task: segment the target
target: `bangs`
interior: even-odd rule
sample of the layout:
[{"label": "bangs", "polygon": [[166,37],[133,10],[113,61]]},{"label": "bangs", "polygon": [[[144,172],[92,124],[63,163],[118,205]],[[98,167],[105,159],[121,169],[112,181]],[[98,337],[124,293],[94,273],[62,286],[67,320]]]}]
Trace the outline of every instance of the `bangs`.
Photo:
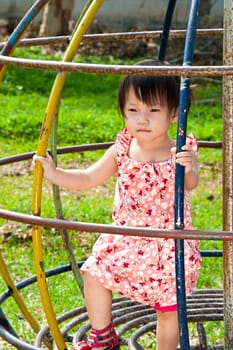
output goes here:
[{"label": "bangs", "polygon": [[126,76],[123,80],[120,86],[118,97],[118,102],[120,111],[123,116],[124,114],[124,110],[127,99],[128,94],[130,89],[133,89],[136,97],[145,104],[149,106],[159,104],[163,106],[167,106],[170,111],[177,108],[179,103],[180,77],[162,76]]},{"label": "bangs", "polygon": [[154,79],[150,79],[150,77],[145,78],[147,79],[141,79],[146,77],[135,77],[134,83],[130,86],[134,91],[135,94],[138,99],[147,105],[151,106],[154,105],[159,104],[163,106],[167,104],[167,91],[162,89],[160,85],[161,84],[156,84],[154,83]]}]

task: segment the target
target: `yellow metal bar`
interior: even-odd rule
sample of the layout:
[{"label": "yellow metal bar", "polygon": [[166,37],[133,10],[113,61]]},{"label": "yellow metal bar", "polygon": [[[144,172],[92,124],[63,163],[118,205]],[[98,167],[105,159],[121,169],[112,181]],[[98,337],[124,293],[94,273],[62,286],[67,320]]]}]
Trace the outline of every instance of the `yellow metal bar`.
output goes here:
[{"label": "yellow metal bar", "polygon": [[[55,342],[59,350],[63,350],[66,349],[66,345],[58,327],[47,287],[42,250],[41,227],[37,226],[33,226],[32,232],[35,266],[39,290],[40,290],[42,304],[44,309],[49,326]],[[51,92],[46,111],[43,125],[37,150],[37,155],[45,156],[49,137],[53,119],[58,108],[62,91],[67,73],[59,73],[56,78]],[[79,22],[64,56],[63,61],[71,61],[76,53],[84,34],[98,10],[102,4],[104,0],[92,0],[82,13],[82,17]],[[43,172],[40,164],[37,164],[35,169],[32,199],[32,211],[34,215],[40,215],[41,207],[42,178]]]},{"label": "yellow metal bar", "polygon": [[5,263],[2,255],[0,251],[0,270],[4,280],[8,287],[11,291],[11,294],[14,299],[19,307],[26,320],[28,321],[35,333],[39,333],[39,326],[37,322],[30,313],[27,308],[18,291],[9,273]]},{"label": "yellow metal bar", "polygon": [[0,70],[0,82],[1,82],[3,78],[6,71],[7,67],[5,64]]},{"label": "yellow metal bar", "polygon": [[80,15],[78,20],[77,21],[74,29],[73,32],[74,33],[76,32],[77,28],[79,25],[81,21],[85,15],[86,11],[87,12],[89,8],[90,5],[91,7],[92,0],[87,0],[87,1]]}]

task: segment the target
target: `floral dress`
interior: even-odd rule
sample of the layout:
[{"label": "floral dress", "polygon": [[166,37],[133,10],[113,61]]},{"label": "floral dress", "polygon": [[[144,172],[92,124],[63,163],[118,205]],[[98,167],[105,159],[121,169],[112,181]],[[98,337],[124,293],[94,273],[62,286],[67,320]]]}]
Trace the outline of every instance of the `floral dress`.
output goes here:
[{"label": "floral dress", "polygon": [[[87,272],[108,289],[141,303],[147,304],[155,308],[169,307],[176,304],[175,259],[174,239],[138,237],[102,233],[95,244],[91,255],[84,264],[81,270]],[[160,229],[174,229],[174,192],[175,166],[172,156],[167,161],[143,163],[129,158],[128,153],[132,137],[124,128],[118,135],[116,145],[118,168],[118,177],[116,187],[113,212],[114,224],[124,226],[148,227]],[[188,296],[196,285],[201,260],[197,240],[184,240],[185,256],[185,268],[186,290]],[[185,229],[193,229],[190,206],[187,193],[185,193],[184,205]],[[197,153],[197,142],[192,134],[186,139]]]}]

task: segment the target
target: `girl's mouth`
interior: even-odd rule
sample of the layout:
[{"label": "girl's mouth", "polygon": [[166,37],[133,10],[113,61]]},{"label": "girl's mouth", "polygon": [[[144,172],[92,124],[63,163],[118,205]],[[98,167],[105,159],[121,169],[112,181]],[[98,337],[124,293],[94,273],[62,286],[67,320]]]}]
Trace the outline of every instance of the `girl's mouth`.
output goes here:
[{"label": "girl's mouth", "polygon": [[152,132],[150,130],[146,129],[138,129],[135,131],[139,132],[143,132],[147,133]]}]

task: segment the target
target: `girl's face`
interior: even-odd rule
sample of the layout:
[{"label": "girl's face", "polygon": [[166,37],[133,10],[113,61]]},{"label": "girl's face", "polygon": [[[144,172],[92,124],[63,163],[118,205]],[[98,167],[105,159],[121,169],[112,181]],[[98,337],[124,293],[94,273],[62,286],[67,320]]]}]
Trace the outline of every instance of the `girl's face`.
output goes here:
[{"label": "girl's face", "polygon": [[177,111],[169,112],[167,106],[161,105],[159,101],[155,101],[154,105],[147,105],[143,103],[143,101],[139,100],[135,94],[133,88],[130,88],[127,97],[125,107],[124,106],[125,125],[131,135],[140,140],[151,140],[159,137],[163,137],[167,136],[167,133],[170,123],[177,121]]}]

